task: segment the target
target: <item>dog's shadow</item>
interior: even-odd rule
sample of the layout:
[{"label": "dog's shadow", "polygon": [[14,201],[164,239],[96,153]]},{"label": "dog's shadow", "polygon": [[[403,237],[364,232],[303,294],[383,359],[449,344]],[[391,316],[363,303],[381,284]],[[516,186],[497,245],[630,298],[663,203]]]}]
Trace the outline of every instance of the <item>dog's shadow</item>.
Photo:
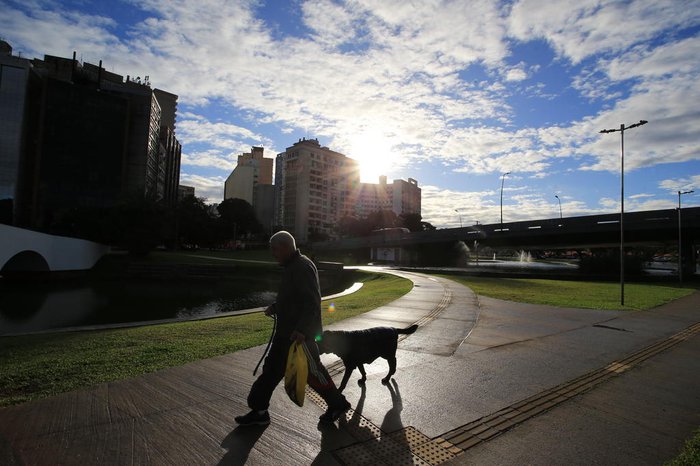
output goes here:
[{"label": "dog's shadow", "polygon": [[404,429],[401,417],[403,406],[402,400],[397,382],[392,378],[386,386],[390,393],[392,402],[392,406],[385,414],[380,428],[382,432],[380,438],[376,438],[374,430],[363,421],[362,412],[366,398],[366,387],[361,385],[361,395],[354,409],[353,415],[348,419],[339,421],[339,425],[319,426],[321,433],[321,452],[312,464],[316,465],[327,464],[332,456],[335,449],[344,448],[338,445],[350,434],[359,441],[375,438],[374,443],[368,446],[371,452],[380,452],[384,449],[380,447],[382,442],[390,442],[390,448],[394,456],[394,460],[398,459],[400,464],[405,460],[409,465],[412,460],[409,446],[404,438],[393,436],[390,440],[386,435]]},{"label": "dog's shadow", "polygon": [[392,378],[386,386],[390,393],[392,401],[392,407],[385,415],[381,426],[380,427],[383,432],[393,432],[404,428],[401,418],[401,413],[403,409],[403,405],[402,400],[397,382]]},{"label": "dog's shadow", "polygon": [[222,447],[228,450],[228,451],[218,464],[220,466],[236,466],[245,464],[252,449],[269,425],[262,426],[238,426],[228,434],[221,444]]}]

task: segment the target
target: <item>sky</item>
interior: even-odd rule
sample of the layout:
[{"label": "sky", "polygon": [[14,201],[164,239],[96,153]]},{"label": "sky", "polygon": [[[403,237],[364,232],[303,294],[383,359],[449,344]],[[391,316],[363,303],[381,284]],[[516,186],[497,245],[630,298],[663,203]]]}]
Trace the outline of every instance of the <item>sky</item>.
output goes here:
[{"label": "sky", "polygon": [[625,211],[677,208],[679,191],[696,190],[682,197],[683,206],[700,206],[700,0],[512,0],[413,1],[405,0],[293,0],[287,1],[185,0],[0,0],[0,36],[24,57],[76,56],[124,76],[148,78],[153,86],[179,95],[176,134],[182,146],[181,184],[195,186],[197,195],[220,203],[225,180],[236,165],[236,156],[261,144],[270,158],[302,138],[318,138],[321,144],[360,161],[362,181],[376,182],[382,173],[392,179],[414,177],[422,189],[422,218],[440,228],[499,222],[503,186],[503,222],[549,218],[564,217],[620,211],[620,132],[603,134],[599,131],[648,120],[648,124],[624,132]]}]

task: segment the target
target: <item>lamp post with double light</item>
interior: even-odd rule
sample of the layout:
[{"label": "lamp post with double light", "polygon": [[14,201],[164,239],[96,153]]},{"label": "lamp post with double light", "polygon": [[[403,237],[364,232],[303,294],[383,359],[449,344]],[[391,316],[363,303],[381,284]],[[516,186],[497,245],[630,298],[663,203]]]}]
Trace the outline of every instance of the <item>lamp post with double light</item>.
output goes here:
[{"label": "lamp post with double light", "polygon": [[607,133],[620,132],[621,138],[621,158],[620,171],[621,175],[620,188],[620,268],[620,302],[624,307],[624,134],[625,130],[632,129],[646,124],[649,121],[641,120],[637,123],[627,126],[624,123],[620,125],[620,128],[610,129],[604,129],[599,132],[602,133]]},{"label": "lamp post with double light", "polygon": [[507,172],[503,174],[502,175],[502,179],[500,195],[500,230],[502,233],[503,229],[503,192],[504,182],[506,175],[508,175],[512,172]]},{"label": "lamp post with double light", "polygon": [[677,251],[678,255],[678,271],[679,283],[683,284],[682,283],[682,236],[681,229],[681,196],[687,194],[693,193],[695,190],[683,191],[683,192],[679,190],[678,193],[678,247]]},{"label": "lamp post with double light", "polygon": [[458,213],[459,217],[460,224],[460,228],[463,228],[462,217],[460,211],[458,209],[454,209],[454,211]]},{"label": "lamp post with double light", "polygon": [[561,201],[558,195],[555,195],[555,199],[556,197],[559,203],[560,216],[560,220],[564,219],[563,218],[561,203]]}]

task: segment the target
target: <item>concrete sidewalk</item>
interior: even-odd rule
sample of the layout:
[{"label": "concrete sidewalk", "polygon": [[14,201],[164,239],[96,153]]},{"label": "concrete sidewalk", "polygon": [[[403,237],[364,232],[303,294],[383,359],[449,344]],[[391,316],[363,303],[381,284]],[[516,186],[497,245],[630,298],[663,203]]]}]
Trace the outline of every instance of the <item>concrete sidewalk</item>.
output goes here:
[{"label": "concrete sidewalk", "polygon": [[[244,464],[286,464],[335,463],[332,454],[334,450],[357,442],[358,435],[364,436],[359,414],[343,429],[319,430],[318,417],[324,409],[308,399],[305,408],[297,408],[280,389],[276,391],[271,404],[272,425],[265,429],[237,428],[233,419],[236,415],[247,412],[246,398],[254,378],[251,372],[265,348],[261,346],[231,354],[164,370],[131,379],[101,384],[95,387],[25,404],[0,409],[0,464],[76,464]],[[461,286],[454,294],[438,280],[415,274],[398,272],[414,281],[414,289],[393,303],[340,323],[334,328],[360,328],[382,325],[406,326],[416,322],[428,322],[432,317],[451,309],[460,301],[460,293],[473,297],[470,291]],[[476,308],[473,312],[460,313],[464,328],[454,338],[463,338],[476,320]],[[338,374],[338,365],[331,357],[324,357],[334,370]],[[349,429],[357,421],[355,436]]]},{"label": "concrete sidewalk", "polygon": [[[245,400],[253,380],[251,372],[263,350],[263,346],[85,390],[0,410],[0,464],[439,464],[450,460],[455,464],[559,464],[582,463],[655,464],[673,456],[694,427],[700,426],[699,366],[700,338],[691,332],[668,339],[700,320],[700,293],[651,311],[630,313],[557,308],[514,303],[476,297],[469,289],[449,280],[408,272],[393,272],[414,280],[414,290],[395,302],[332,327],[348,329],[385,325],[404,327],[418,321],[419,331],[399,343],[397,374],[389,387],[380,384],[388,368],[384,359],[367,366],[367,386],[358,388],[356,372],[344,392],[355,408],[332,429],[317,426],[324,403],[311,393],[303,409],[295,406],[277,389],[271,404],[272,424],[266,428],[236,428],[233,417],[246,411]],[[550,401],[553,387],[560,391],[581,377],[594,377],[595,385],[584,379],[556,403]],[[338,381],[343,368],[334,357],[322,358]],[[642,357],[624,359],[641,351]],[[643,350],[653,344],[656,352]]]}]

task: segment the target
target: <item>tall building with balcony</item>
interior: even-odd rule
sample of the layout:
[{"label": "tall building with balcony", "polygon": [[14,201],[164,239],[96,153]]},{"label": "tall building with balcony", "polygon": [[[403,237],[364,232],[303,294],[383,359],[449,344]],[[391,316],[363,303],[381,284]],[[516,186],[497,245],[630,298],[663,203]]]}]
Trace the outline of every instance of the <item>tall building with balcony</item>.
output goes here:
[{"label": "tall building with balcony", "polygon": [[284,153],[278,155],[278,171],[281,165],[283,175],[280,190],[280,224],[290,232],[302,243],[318,238],[331,237],[335,234],[335,227],[339,219],[353,213],[356,194],[360,184],[359,168],[356,161],[319,144],[318,140],[304,138],[286,149]]}]

